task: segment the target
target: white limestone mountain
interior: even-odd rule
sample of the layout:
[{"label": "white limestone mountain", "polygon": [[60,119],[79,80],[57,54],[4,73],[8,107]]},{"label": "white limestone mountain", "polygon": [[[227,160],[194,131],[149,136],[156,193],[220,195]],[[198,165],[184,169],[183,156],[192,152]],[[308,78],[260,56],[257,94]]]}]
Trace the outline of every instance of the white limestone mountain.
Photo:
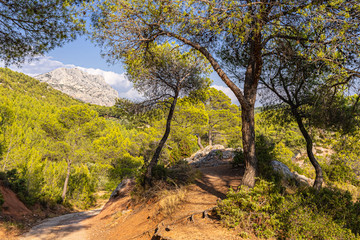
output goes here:
[{"label": "white limestone mountain", "polygon": [[47,83],[54,88],[77,99],[82,101],[88,103],[106,106],[113,106],[115,103],[115,99],[118,98],[118,92],[105,82],[104,76],[98,75],[92,75],[85,72],[77,68],[59,68],[50,72],[36,76],[35,78],[41,81]]}]

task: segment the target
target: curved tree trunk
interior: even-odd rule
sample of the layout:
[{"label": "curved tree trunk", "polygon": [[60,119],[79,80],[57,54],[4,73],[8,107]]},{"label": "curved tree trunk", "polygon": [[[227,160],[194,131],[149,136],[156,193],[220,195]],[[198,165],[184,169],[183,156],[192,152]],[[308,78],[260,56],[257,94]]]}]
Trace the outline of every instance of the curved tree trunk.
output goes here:
[{"label": "curved tree trunk", "polygon": [[62,196],[62,202],[64,202],[65,201],[68,185],[71,169],[71,161],[69,160],[67,160],[67,173],[64,184],[62,195],[61,198]]},{"label": "curved tree trunk", "polygon": [[251,49],[249,62],[245,73],[244,90],[244,94],[241,90],[227,75],[213,56],[207,49],[199,44],[174,33],[165,32],[166,35],[176,38],[181,41],[202,53],[212,66],[214,70],[222,80],[232,91],[237,98],[242,108],[242,135],[243,139],[244,155],[246,166],[244,176],[241,183],[250,187],[254,187],[255,183],[255,178],[257,174],[257,159],[255,153],[255,136],[254,109],[256,98],[257,88],[262,69],[262,37],[260,31],[254,31],[251,42]]},{"label": "curved tree trunk", "polygon": [[322,169],[315,157],[312,150],[313,146],[312,140],[304,125],[301,117],[296,108],[292,107],[292,112],[295,117],[296,120],[299,128],[302,134],[306,141],[306,145],[307,153],[309,159],[315,170],[316,174],[316,175],[315,181],[313,187],[318,190],[321,189],[323,182],[324,182]]},{"label": "curved tree trunk", "polygon": [[174,113],[177,100],[179,92],[176,92],[174,99],[171,105],[169,113],[167,119],[165,132],[157,147],[155,152],[148,166],[147,167],[144,178],[144,186],[147,185],[151,186],[152,176],[152,171],[153,167],[157,165],[160,154],[162,149],[165,144],[170,133],[171,125],[171,121]]}]

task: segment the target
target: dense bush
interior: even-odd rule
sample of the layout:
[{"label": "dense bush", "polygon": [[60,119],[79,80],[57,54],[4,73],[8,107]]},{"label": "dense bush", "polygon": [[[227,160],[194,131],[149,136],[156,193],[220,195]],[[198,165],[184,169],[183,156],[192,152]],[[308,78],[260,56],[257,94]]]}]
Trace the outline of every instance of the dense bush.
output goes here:
[{"label": "dense bush", "polygon": [[344,160],[343,160],[336,155],[331,158],[331,160],[330,164],[326,165],[323,166],[325,173],[326,173],[329,180],[335,182],[349,183],[359,187],[360,183],[360,180],[359,182],[358,178],[353,169],[350,168]]},{"label": "dense bush", "polygon": [[281,227],[280,219],[277,213],[279,208],[285,199],[276,188],[274,184],[263,181],[259,181],[253,189],[242,186],[237,192],[231,189],[227,195],[227,199],[222,200],[218,204],[219,208],[218,213],[226,226],[231,227],[235,227],[239,225],[241,229],[247,231],[255,233],[258,236],[268,238],[278,235],[279,230]]},{"label": "dense bush", "polygon": [[239,150],[241,151],[236,151],[233,159],[231,163],[233,167],[237,167],[244,166],[245,162],[244,154],[243,151]]},{"label": "dense bush", "polygon": [[351,194],[337,190],[327,189],[325,188],[317,192],[311,188],[300,191],[292,195],[285,194],[282,189],[273,183],[263,180],[259,180],[253,190],[243,186],[237,191],[230,190],[227,196],[228,198],[218,203],[218,213],[223,223],[229,227],[240,227],[241,231],[252,233],[259,237],[267,238],[294,239],[359,239],[360,227],[360,201],[353,203]]}]

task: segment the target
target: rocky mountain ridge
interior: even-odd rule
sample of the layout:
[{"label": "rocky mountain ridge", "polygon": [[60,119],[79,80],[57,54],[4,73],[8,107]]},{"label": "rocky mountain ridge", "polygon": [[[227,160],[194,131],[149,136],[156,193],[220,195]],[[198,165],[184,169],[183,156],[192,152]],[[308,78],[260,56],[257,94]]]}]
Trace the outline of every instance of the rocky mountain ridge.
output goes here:
[{"label": "rocky mountain ridge", "polygon": [[113,106],[115,103],[115,99],[118,98],[118,92],[105,82],[104,77],[99,75],[92,75],[85,72],[77,68],[59,68],[50,72],[36,76],[35,78],[41,81],[47,83],[54,88],[77,99],[87,103],[95,104],[105,106]]}]

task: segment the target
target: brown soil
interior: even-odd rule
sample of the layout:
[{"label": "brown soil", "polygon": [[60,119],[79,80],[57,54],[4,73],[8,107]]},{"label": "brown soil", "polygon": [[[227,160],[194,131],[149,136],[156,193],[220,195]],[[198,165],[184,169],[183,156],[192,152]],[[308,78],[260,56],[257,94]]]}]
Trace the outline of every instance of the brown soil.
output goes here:
[{"label": "brown soil", "polygon": [[[222,227],[218,220],[211,214],[211,209],[215,207],[217,200],[225,198],[229,187],[236,187],[240,185],[241,177],[243,173],[243,169],[234,169],[229,165],[222,165],[222,166],[202,168],[203,177],[187,188],[185,199],[177,205],[174,213],[170,215],[166,215],[162,212],[158,201],[155,200],[134,206],[132,206],[130,196],[126,196],[114,201],[108,203],[100,214],[83,222],[88,228],[88,239],[94,240],[105,239],[122,239],[127,240],[134,239],[186,239],[190,240],[215,239],[242,239],[236,235],[235,232]],[[205,214],[207,209],[209,214]],[[154,234],[159,237],[155,238]]]},{"label": "brown soil", "polygon": [[17,239],[17,236],[21,233],[24,228],[24,222],[28,222],[28,221],[32,216],[32,212],[21,202],[13,191],[6,187],[0,182],[0,191],[2,196],[4,200],[0,213],[0,239],[5,239],[10,240]]},{"label": "brown soil", "polygon": [[3,217],[7,217],[11,218],[15,220],[22,220],[27,217],[32,213],[18,198],[15,193],[8,188],[4,187],[5,186],[0,185],[0,191],[2,195],[4,200],[4,204],[2,205],[2,209],[1,214]]},{"label": "brown soil", "polygon": [[[62,216],[45,220],[41,224],[34,227],[20,239],[32,239],[80,240],[84,239],[91,240],[129,240],[133,239],[146,240],[154,239],[165,240],[176,240],[241,239],[238,234],[233,230],[228,230],[221,225],[213,209],[216,205],[218,200],[226,197],[226,193],[230,187],[235,188],[240,185],[241,177],[243,173],[243,169],[234,169],[228,164],[215,167],[208,167],[199,169],[203,174],[202,178],[197,180],[194,184],[188,186],[181,192],[182,196],[181,201],[171,205],[171,214],[161,206],[162,197],[152,198],[146,202],[135,204],[131,198],[129,193],[133,185],[129,184],[117,198],[107,202],[103,209],[97,216],[95,211],[69,214]],[[156,187],[161,190],[161,185]]]},{"label": "brown soil", "polygon": [[53,206],[51,209],[40,206],[40,204],[36,204],[29,209],[19,199],[15,193],[10,189],[3,185],[3,184],[0,180],[0,191],[2,196],[4,200],[0,213],[0,239],[13,240],[18,239],[21,234],[30,230],[31,227],[38,224],[42,220],[46,218],[53,217],[65,214],[69,212],[69,210],[60,205]]}]

